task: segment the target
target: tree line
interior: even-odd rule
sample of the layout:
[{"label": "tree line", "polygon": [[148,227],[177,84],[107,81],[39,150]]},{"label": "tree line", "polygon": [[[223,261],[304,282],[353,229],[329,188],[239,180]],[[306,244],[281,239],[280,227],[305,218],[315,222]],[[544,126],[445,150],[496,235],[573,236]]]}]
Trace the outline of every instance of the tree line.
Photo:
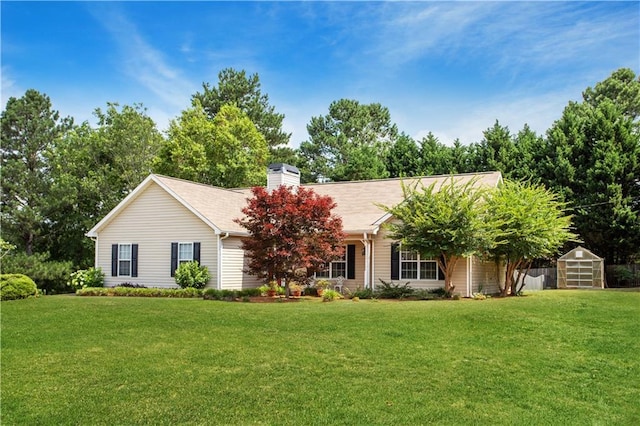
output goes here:
[{"label": "tree line", "polygon": [[573,214],[574,230],[584,244],[611,263],[625,263],[640,258],[640,79],[629,69],[619,69],[603,81],[585,90],[581,102],[569,102],[562,114],[542,136],[526,126],[514,133],[498,121],[484,131],[482,140],[465,146],[457,139],[450,146],[431,134],[417,141],[398,129],[387,108],[378,103],[364,104],[348,98],[331,102],[327,114],[311,118],[307,127],[309,138],[294,150],[288,145],[291,135],[282,130],[284,115],[277,112],[262,89],[258,75],[228,68],[219,72],[217,85],[204,83],[201,91],[192,95],[190,107],[172,120],[166,133],[160,132],[142,104],[126,105],[111,103],[95,110],[96,124],[75,123],[72,117],[60,117],[47,95],[30,88],[21,98],[10,98],[1,114],[2,161],[1,238],[17,247],[16,252],[45,259],[70,262],[77,268],[93,264],[93,243],[83,235],[152,172],[224,187],[264,185],[268,163],[284,161],[301,169],[303,182],[355,180],[475,172],[498,170],[508,179],[543,185],[558,194]]}]

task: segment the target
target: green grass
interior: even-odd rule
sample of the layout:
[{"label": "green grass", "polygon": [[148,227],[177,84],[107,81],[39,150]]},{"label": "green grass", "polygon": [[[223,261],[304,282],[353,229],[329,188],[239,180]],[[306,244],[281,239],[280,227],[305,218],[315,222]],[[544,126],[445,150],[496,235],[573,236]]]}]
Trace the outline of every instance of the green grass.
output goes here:
[{"label": "green grass", "polygon": [[258,304],[179,299],[50,296],[28,300],[1,302],[2,424],[530,424],[640,424],[640,293],[605,291],[548,291],[522,298],[423,302],[347,301]]}]

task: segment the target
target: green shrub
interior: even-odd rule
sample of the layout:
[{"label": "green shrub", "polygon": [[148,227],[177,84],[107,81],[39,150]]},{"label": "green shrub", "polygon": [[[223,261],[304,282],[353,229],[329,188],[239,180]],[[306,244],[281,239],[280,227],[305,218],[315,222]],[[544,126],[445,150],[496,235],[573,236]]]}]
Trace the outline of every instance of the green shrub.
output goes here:
[{"label": "green shrub", "polygon": [[210,288],[203,290],[203,298],[207,300],[222,300],[222,295],[221,290]]},{"label": "green shrub", "polygon": [[4,273],[13,274],[21,274],[29,276],[36,284],[39,289],[43,290],[47,293],[66,293],[74,291],[68,284],[69,277],[72,271],[72,262],[68,262],[50,261],[48,253],[37,253],[29,256],[25,253],[11,253],[2,259],[2,269]]},{"label": "green shrub", "polygon": [[403,284],[397,283],[397,284],[392,281],[387,282],[381,279],[380,278],[381,287],[377,289],[377,294],[380,298],[387,299],[400,299],[412,296],[414,292],[413,288],[409,287],[409,281]]},{"label": "green shrub", "polygon": [[261,291],[260,288],[247,288],[249,289],[244,289],[239,292],[239,296],[243,297],[245,296],[252,297],[256,297],[261,295]]},{"label": "green shrub", "polygon": [[352,292],[350,294],[352,298],[365,299],[370,299],[374,297],[375,295],[373,290],[369,288],[364,289],[360,288],[358,288]]},{"label": "green shrub", "polygon": [[438,288],[428,290],[428,292],[434,295],[439,296],[443,298],[451,296],[445,291],[444,287],[440,287]]},{"label": "green shrub", "polygon": [[104,274],[100,268],[92,267],[86,270],[79,270],[71,274],[68,284],[71,288],[76,289],[91,287],[104,287]]},{"label": "green shrub", "polygon": [[221,292],[222,300],[231,301],[235,300],[237,295],[235,290],[223,289]]},{"label": "green shrub", "polygon": [[312,286],[307,286],[309,287],[305,287],[303,290],[305,296],[318,296],[318,290],[317,288]]},{"label": "green shrub", "polygon": [[189,288],[181,289],[183,290],[179,293],[179,297],[188,298],[194,298],[201,297],[202,295],[202,290],[196,288],[190,287]]},{"label": "green shrub", "polygon": [[180,289],[141,288],[121,287],[109,287],[107,288],[85,288],[77,290],[76,293],[79,296],[111,296],[134,297],[161,297],[184,298],[197,298],[203,296],[203,292],[199,289],[192,288]]},{"label": "green shrub", "polygon": [[338,291],[329,289],[325,289],[322,295],[322,298],[323,302],[327,302],[332,301],[339,299],[342,299],[343,297]]},{"label": "green shrub", "polygon": [[31,296],[38,296],[38,291],[36,285],[32,279],[25,275],[21,274],[2,274],[0,277],[0,300],[11,300],[27,298]]},{"label": "green shrub", "polygon": [[117,285],[115,286],[118,287],[139,288],[148,288],[144,285],[130,282],[125,282]]},{"label": "green shrub", "polygon": [[181,263],[175,272],[175,282],[182,288],[190,288],[203,289],[211,277],[207,267],[205,266],[200,266],[197,261]]},{"label": "green shrub", "polygon": [[249,301],[249,298],[265,295],[261,292],[266,291],[266,286],[255,288],[250,288],[239,290],[220,290],[211,288],[205,289],[202,293],[204,299],[211,300],[226,300],[233,301],[231,300],[241,299],[244,301]]}]

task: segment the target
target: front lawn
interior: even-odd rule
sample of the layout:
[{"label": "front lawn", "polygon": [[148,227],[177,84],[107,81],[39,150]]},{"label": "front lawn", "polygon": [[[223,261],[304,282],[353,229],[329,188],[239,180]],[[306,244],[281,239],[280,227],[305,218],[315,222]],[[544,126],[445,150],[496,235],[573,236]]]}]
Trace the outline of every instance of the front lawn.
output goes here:
[{"label": "front lawn", "polygon": [[186,299],[53,296],[1,303],[1,424],[427,424],[640,424],[640,293],[607,291],[546,291],[525,297],[505,299],[407,302],[373,301],[323,303],[314,301],[284,304],[234,303]]}]

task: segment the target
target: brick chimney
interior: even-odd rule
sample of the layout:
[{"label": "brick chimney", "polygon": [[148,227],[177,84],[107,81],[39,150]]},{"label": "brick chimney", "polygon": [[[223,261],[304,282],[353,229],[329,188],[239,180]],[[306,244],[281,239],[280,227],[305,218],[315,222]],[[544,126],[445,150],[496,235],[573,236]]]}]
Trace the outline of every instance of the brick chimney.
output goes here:
[{"label": "brick chimney", "polygon": [[268,165],[267,176],[267,190],[270,191],[282,185],[296,187],[300,185],[300,172],[298,168],[284,163],[276,163]]}]

